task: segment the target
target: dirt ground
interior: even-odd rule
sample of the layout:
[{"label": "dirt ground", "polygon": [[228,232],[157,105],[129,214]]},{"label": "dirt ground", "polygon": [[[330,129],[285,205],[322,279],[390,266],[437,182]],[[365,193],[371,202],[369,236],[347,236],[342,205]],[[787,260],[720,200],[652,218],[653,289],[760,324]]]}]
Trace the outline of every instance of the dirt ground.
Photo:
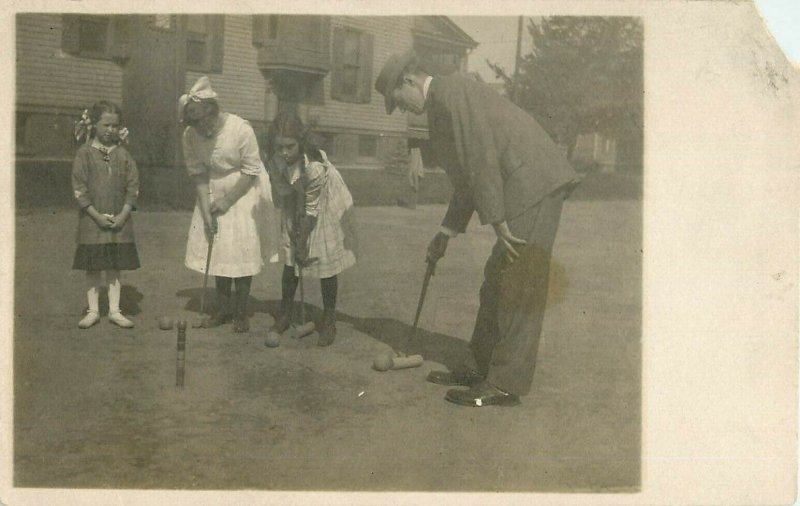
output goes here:
[{"label": "dirt ground", "polygon": [[[415,210],[387,207],[358,207],[361,261],[340,278],[338,338],[331,348],[317,348],[314,336],[300,340],[283,340],[278,348],[265,348],[263,339],[279,300],[280,266],[271,265],[255,279],[250,303],[252,332],[235,335],[229,325],[217,330],[188,330],[185,388],[175,388],[176,332],[157,329],[158,316],[196,317],[203,277],[182,266],[189,212],[139,212],[134,218],[142,269],[123,275],[123,309],[137,323],[134,330],[119,329],[105,319],[88,331],[76,328],[85,306],[83,272],[71,271],[76,217],[73,210],[22,210],[17,217],[14,342],[14,484],[18,487],[400,491],[635,491],[640,484],[641,402],[641,201],[566,202],[556,244],[549,302],[533,388],[519,407],[467,409],[443,401],[446,388],[423,381],[429,370],[455,365],[464,354],[476,313],[483,266],[494,238],[490,228],[471,224],[470,232],[452,242],[431,283],[421,320],[421,331],[408,350],[427,359],[421,368],[380,373],[370,369],[375,354],[400,345],[409,334],[424,271],[423,253],[444,212],[444,206],[421,206]],[[306,279],[306,297],[315,318],[321,305],[318,281]]]}]

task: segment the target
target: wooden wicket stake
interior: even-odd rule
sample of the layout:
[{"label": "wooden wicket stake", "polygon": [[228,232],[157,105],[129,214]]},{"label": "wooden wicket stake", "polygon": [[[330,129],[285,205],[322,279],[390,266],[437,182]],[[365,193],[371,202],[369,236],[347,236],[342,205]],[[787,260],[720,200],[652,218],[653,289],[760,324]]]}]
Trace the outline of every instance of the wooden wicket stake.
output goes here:
[{"label": "wooden wicket stake", "polygon": [[176,368],[176,387],[180,388],[184,388],[185,362],[186,332],[187,324],[185,320],[178,321],[177,330],[177,345]]}]

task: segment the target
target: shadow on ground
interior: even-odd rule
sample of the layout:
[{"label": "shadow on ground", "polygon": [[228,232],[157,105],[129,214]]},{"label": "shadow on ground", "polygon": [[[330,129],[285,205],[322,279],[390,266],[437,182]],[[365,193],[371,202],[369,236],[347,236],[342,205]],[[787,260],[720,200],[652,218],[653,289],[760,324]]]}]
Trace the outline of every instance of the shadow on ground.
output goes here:
[{"label": "shadow on ground", "polygon": [[[336,316],[337,322],[350,325],[356,331],[364,334],[379,342],[383,343],[399,352],[410,354],[421,354],[426,360],[440,363],[451,369],[462,364],[469,352],[464,340],[451,336],[418,328],[415,334],[413,326],[395,319],[382,317],[368,318],[361,318],[337,311]],[[275,316],[280,312],[280,300],[260,300],[251,296],[248,303],[248,312],[251,317],[256,313],[263,313]],[[176,296],[187,299],[183,309],[200,314],[202,288],[188,288],[177,291]],[[321,318],[322,308],[306,303],[305,308],[306,319],[316,321]],[[216,303],[214,289],[207,289],[205,296],[206,313],[209,313]],[[295,323],[300,321],[300,311],[299,302],[295,302],[294,317]]]}]

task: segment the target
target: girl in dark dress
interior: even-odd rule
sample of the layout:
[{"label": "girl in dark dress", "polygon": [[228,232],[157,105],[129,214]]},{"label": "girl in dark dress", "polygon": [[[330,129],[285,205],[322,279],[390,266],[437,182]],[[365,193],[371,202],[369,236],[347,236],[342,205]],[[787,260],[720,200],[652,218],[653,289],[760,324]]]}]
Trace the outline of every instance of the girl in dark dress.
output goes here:
[{"label": "girl in dark dress", "polygon": [[[120,145],[127,133],[125,129],[120,131],[121,110],[118,105],[102,100],[85,113],[76,130],[76,139],[81,140],[85,135],[86,140],[77,151],[72,170],[72,187],[75,198],[80,207],[78,224],[77,247],[72,268],[86,271],[88,312],[79,323],[79,328],[88,328],[99,321],[99,291],[103,286],[107,287],[109,304],[109,320],[120,327],[130,328],[135,325],[120,312],[120,271],[137,269],[140,265],[135,243],[131,213],[135,207],[139,189],[139,178],[136,163],[126,149]],[[104,272],[105,282],[101,279]]]}]

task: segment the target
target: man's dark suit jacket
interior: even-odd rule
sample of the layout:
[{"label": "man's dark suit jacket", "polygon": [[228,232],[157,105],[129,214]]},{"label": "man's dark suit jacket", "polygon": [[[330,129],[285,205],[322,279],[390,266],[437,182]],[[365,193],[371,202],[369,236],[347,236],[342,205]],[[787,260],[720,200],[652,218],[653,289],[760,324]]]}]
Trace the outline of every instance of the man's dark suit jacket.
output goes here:
[{"label": "man's dark suit jacket", "polygon": [[538,203],[548,194],[566,184],[577,180],[576,174],[561,150],[533,118],[487,85],[459,75],[434,77],[431,82],[426,102],[431,149],[437,165],[445,170],[455,189],[442,225],[457,232],[464,232],[473,213],[477,210],[481,224],[498,223],[512,219]]}]

